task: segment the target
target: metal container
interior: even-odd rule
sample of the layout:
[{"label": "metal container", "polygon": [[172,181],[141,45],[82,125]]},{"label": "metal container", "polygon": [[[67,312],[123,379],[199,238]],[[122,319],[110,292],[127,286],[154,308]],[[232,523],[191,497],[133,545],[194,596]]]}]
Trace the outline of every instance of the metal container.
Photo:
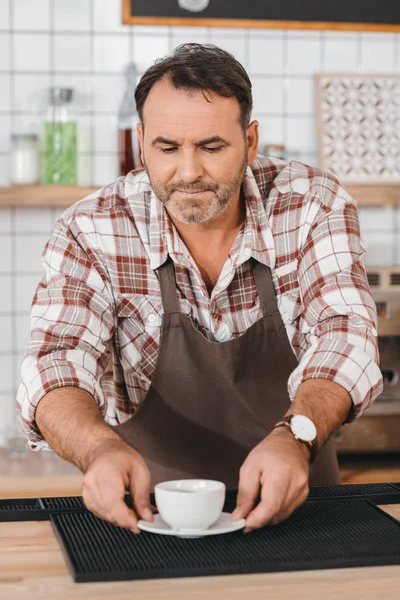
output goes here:
[{"label": "metal container", "polygon": [[358,420],[340,428],[335,437],[338,453],[391,453],[400,452],[400,268],[380,267],[367,270],[368,279],[372,295],[376,304],[378,316],[378,344],[380,355],[380,365],[384,382],[383,392]]}]

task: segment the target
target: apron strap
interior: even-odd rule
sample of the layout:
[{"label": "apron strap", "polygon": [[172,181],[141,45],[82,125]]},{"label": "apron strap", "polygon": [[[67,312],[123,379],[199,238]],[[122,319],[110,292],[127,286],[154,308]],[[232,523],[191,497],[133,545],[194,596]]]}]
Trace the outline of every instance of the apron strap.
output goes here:
[{"label": "apron strap", "polygon": [[278,308],[275,290],[272,279],[271,271],[269,267],[257,261],[253,260],[253,273],[256,287],[263,315],[264,316],[270,315],[278,312]]},{"label": "apron strap", "polygon": [[174,263],[169,256],[167,261],[157,269],[158,273],[162,299],[164,314],[171,314],[180,312],[177,293],[174,267]]}]

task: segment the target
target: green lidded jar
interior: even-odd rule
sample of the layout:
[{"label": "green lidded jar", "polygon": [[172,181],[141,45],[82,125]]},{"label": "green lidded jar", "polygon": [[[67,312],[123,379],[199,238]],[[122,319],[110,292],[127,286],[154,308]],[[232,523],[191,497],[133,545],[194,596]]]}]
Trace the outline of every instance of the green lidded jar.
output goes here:
[{"label": "green lidded jar", "polygon": [[77,142],[77,122],[72,109],[73,89],[68,88],[52,87],[49,91],[49,100],[43,134],[42,153],[42,185],[77,185],[77,163],[78,159]]}]

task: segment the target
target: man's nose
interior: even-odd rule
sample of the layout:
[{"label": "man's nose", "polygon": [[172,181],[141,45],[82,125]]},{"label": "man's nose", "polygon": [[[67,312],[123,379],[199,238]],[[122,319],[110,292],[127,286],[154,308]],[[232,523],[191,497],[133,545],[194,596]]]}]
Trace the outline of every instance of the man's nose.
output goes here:
[{"label": "man's nose", "polygon": [[196,151],[190,151],[188,152],[183,152],[180,158],[179,164],[177,170],[177,176],[182,180],[188,183],[191,183],[203,177],[204,173],[203,167]]}]

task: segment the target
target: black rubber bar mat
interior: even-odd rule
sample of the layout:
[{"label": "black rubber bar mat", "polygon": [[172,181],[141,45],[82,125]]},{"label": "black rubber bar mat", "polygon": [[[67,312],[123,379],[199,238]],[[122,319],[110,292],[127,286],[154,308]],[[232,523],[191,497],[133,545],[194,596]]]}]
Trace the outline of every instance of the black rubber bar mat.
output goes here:
[{"label": "black rubber bar mat", "polygon": [[40,499],[32,498],[26,499],[12,499],[0,500],[0,522],[9,521],[24,521],[45,520],[49,520],[49,512],[42,506]]},{"label": "black rubber bar mat", "polygon": [[[0,500],[0,521],[16,521],[49,520],[51,512],[73,512],[86,510],[82,499],[79,495],[71,497],[37,498]],[[316,486],[311,488],[307,501],[332,499],[336,500],[357,499],[368,499],[377,504],[400,503],[400,483],[393,483],[375,484],[353,484],[326,486]],[[235,509],[237,490],[227,490],[224,511],[231,512]],[[132,502],[130,496],[126,495],[125,500],[128,506],[132,507]],[[154,505],[154,494],[150,500]]]},{"label": "black rubber bar mat", "polygon": [[248,534],[240,532],[194,539],[183,539],[143,532],[139,535],[102,521],[89,512],[79,512],[66,514],[54,513],[51,518],[55,532],[63,548],[74,582],[86,582],[236,574],[400,564],[400,524],[367,500],[331,501],[324,502],[310,502],[303,505],[287,520],[276,526],[266,527]]}]

